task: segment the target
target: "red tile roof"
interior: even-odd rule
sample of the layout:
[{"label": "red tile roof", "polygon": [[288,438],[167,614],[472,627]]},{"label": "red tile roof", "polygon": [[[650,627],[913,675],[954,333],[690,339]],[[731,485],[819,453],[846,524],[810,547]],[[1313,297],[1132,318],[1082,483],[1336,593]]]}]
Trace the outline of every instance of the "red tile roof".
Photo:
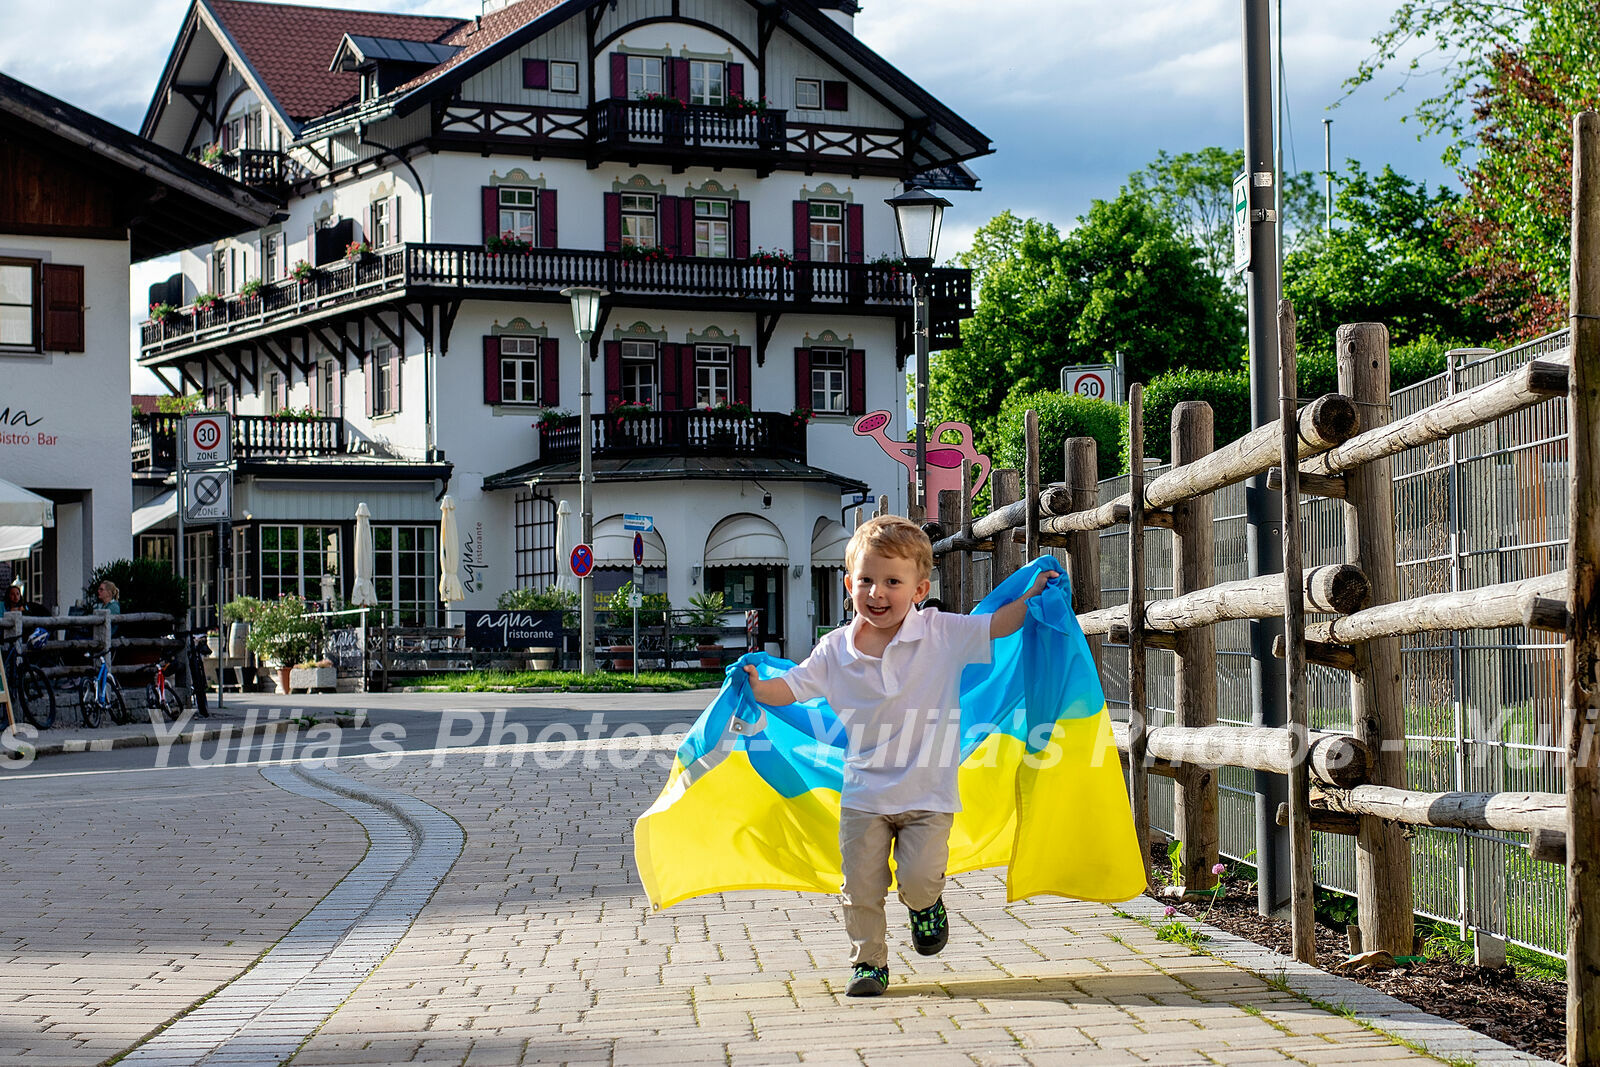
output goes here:
[{"label": "red tile roof", "polygon": [[478,53],[543,15],[563,4],[566,0],[519,0],[476,20],[467,20],[440,42],[462,49],[450,59],[427,71],[398,88],[400,92],[410,91],[471,58]]},{"label": "red tile roof", "polygon": [[[470,20],[228,0],[206,0],[206,4],[289,118],[299,123],[321,115],[356,99],[359,79],[354,72],[330,72],[328,68],[344,33],[408,40],[436,42],[455,31],[473,26]],[[551,0],[527,0],[484,18],[484,24],[528,3],[552,5]]]}]

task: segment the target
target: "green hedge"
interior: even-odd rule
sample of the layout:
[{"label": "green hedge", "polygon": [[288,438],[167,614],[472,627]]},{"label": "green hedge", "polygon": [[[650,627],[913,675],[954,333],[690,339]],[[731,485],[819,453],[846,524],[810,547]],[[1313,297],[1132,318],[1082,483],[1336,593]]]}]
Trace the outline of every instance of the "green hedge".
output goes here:
[{"label": "green hedge", "polygon": [[[1170,459],[1170,431],[1172,411],[1178,403],[1186,401],[1204,401],[1210,404],[1213,411],[1215,445],[1219,447],[1244,435],[1251,429],[1251,409],[1248,376],[1244,371],[1208,371],[1176,370],[1160,374],[1145,387],[1143,404],[1144,418],[1144,453],[1147,458]],[[1118,471],[1129,471],[1129,444],[1124,424],[1118,450]]]},{"label": "green hedge", "polygon": [[1024,414],[1030,407],[1038,413],[1041,460],[1041,484],[1063,481],[1064,475],[1064,444],[1071,437],[1092,437],[1097,441],[1099,478],[1112,477],[1117,471],[1127,409],[1113,402],[1052,390],[1042,390],[1038,392],[1009,396],[1003,405],[996,422],[990,455],[994,468],[1023,470],[1025,462]]}]

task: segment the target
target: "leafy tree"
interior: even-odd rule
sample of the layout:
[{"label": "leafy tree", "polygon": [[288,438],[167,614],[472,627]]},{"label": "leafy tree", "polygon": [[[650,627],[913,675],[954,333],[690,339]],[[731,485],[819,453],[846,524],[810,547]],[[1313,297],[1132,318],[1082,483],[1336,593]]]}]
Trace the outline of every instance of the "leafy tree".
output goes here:
[{"label": "leafy tree", "polygon": [[972,250],[958,260],[973,269],[980,297],[973,318],[963,323],[961,345],[937,356],[930,373],[930,408],[935,420],[955,419],[972,424],[986,445],[1007,394],[1058,389],[1060,368],[1077,363],[1108,362],[1121,351],[1131,380],[1140,382],[1172,366],[1218,368],[1237,364],[1243,333],[1242,313],[1224,293],[1222,281],[1203,266],[1197,250],[1176,232],[1169,221],[1142,198],[1125,193],[1112,201],[1095,201],[1076,229],[1063,236],[1050,224],[1004,212],[978,231]]},{"label": "leafy tree", "polygon": [[1470,303],[1477,287],[1463,274],[1467,263],[1450,245],[1440,219],[1457,208],[1457,196],[1445,189],[1430,193],[1425,183],[1411,181],[1387,167],[1373,177],[1352,161],[1342,177],[1336,201],[1337,226],[1330,234],[1313,234],[1303,250],[1287,255],[1284,267],[1284,295],[1295,303],[1298,345],[1307,352],[1331,352],[1336,328],[1345,322],[1376,321],[1387,324],[1393,344],[1402,345],[1425,335],[1479,339],[1490,333],[1484,313]]}]

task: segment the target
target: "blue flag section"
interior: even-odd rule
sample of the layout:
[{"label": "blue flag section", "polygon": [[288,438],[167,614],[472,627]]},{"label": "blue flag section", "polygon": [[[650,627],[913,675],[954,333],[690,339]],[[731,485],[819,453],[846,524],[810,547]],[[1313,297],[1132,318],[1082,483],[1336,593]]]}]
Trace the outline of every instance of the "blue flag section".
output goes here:
[{"label": "blue flag section", "polygon": [[[1009,900],[1051,894],[1096,901],[1125,901],[1145,890],[1145,876],[1121,768],[1095,665],[1071,607],[1070,586],[1060,563],[1046,555],[1012,575],[975,608],[973,614],[988,614],[1024,595],[1044,570],[1062,572],[1031,600],[1022,629],[994,642],[992,663],[967,666],[961,678],[961,760],[958,773],[963,810],[954,818],[948,873],[1006,865]],[[794,662],[753,652],[728,669],[722,689],[686,736],[661,795],[635,825],[635,861],[650,900],[659,909],[698,895],[741,889],[779,889],[837,893],[842,883],[838,831],[845,748],[845,729],[824,700],[772,707],[755,702],[742,666],[753,663],[762,678],[784,675]]]}]

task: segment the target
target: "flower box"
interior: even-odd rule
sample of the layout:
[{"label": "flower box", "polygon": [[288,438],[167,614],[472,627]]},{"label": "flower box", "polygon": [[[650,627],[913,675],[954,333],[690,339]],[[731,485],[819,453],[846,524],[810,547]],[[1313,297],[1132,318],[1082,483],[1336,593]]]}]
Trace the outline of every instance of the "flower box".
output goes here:
[{"label": "flower box", "polygon": [[290,672],[289,687],[290,691],[334,691],[337,686],[337,669],[333,667],[313,667],[311,668],[292,668]]}]

